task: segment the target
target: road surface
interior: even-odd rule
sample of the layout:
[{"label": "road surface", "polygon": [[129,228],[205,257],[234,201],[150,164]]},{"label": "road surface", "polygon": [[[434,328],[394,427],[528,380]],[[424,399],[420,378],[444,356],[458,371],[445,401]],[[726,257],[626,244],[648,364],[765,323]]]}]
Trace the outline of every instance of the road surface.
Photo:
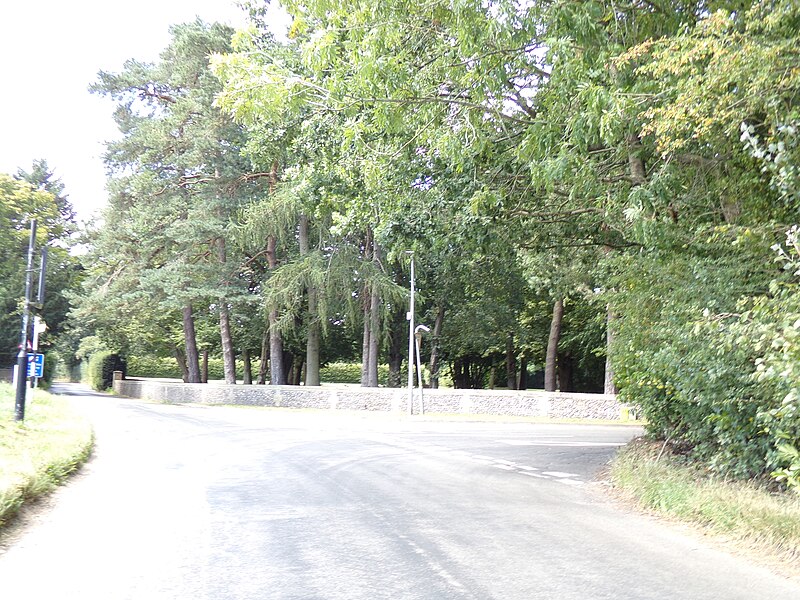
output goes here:
[{"label": "road surface", "polygon": [[78,386],[60,386],[55,391],[82,395],[75,400],[95,421],[97,454],[82,474],[58,493],[52,507],[0,554],[0,594],[4,599],[195,600],[304,599],[358,600],[519,599],[721,599],[800,598],[799,585],[648,518],[631,515],[607,500],[592,480],[617,447],[638,432],[629,427],[419,421],[381,415],[349,415],[226,407],[168,406],[91,395]]}]

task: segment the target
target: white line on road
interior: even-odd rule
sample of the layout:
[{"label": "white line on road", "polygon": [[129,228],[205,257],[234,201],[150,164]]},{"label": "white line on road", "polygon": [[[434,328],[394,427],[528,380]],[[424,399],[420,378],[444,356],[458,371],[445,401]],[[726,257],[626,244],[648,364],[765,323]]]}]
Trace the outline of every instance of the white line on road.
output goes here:
[{"label": "white line on road", "polygon": [[495,461],[495,458],[490,456],[483,455],[477,454],[473,454],[469,456],[474,459],[480,460],[491,461]]},{"label": "white line on road", "polygon": [[415,553],[423,558],[433,572],[435,573],[452,587],[458,590],[463,594],[468,590],[437,560],[432,556],[427,551],[405,535],[397,536],[404,541]]},{"label": "white line on road", "polygon": [[571,478],[578,477],[577,474],[555,471],[549,471],[547,472],[543,472],[542,474],[549,477],[560,478]]},{"label": "white line on road", "polygon": [[573,486],[580,486],[584,484],[584,482],[579,480],[567,479],[558,479],[557,481],[560,483]]}]

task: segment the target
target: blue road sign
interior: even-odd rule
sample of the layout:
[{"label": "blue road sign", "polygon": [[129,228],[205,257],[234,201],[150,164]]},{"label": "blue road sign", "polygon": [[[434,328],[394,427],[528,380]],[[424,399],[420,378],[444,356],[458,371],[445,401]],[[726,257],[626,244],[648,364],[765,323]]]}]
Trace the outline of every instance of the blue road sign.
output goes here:
[{"label": "blue road sign", "polygon": [[27,377],[34,377],[39,378],[43,377],[44,355],[39,353],[34,354],[28,354]]}]

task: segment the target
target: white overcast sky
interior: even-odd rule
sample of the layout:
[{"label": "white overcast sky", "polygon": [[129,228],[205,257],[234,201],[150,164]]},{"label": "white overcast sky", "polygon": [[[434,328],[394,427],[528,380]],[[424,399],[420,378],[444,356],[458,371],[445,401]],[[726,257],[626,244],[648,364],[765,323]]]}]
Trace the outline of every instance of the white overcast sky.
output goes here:
[{"label": "white overcast sky", "polygon": [[44,158],[62,181],[80,219],[86,220],[106,203],[105,172],[102,162],[103,142],[117,136],[112,116],[112,101],[88,93],[87,88],[94,81],[99,70],[119,71],[127,58],[153,62],[169,42],[169,25],[193,21],[198,16],[207,22],[220,21],[235,26],[242,26],[247,18],[232,0],[0,0],[0,173],[13,174],[19,168],[29,170],[34,159]]}]

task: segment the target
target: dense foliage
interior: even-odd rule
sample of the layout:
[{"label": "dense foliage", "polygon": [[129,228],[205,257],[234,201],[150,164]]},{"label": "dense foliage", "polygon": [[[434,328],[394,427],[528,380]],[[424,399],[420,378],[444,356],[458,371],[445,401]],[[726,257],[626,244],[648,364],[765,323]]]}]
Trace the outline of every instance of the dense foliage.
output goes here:
[{"label": "dense foliage", "polygon": [[74,242],[73,235],[77,227],[71,205],[64,193],[64,186],[53,174],[44,160],[34,161],[30,173],[20,169],[14,176],[0,173],[0,366],[5,367],[15,363],[20,340],[21,320],[25,286],[25,274],[31,219],[37,219],[34,267],[37,271],[32,274],[32,300],[36,299],[38,274],[41,250],[46,247],[48,251],[44,305],[32,307],[47,325],[48,331],[40,337],[40,351],[51,349],[66,327],[69,308],[69,295],[79,287],[82,277],[82,271],[77,260],[68,252]]},{"label": "dense foliage", "polygon": [[89,382],[92,388],[98,391],[103,391],[111,388],[113,383],[113,377],[114,371],[121,371],[124,375],[126,372],[126,363],[124,359],[118,355],[108,351],[101,351],[93,354],[89,360],[88,367],[88,374]]},{"label": "dense foliage", "polygon": [[201,381],[200,355],[222,356],[225,378],[234,382],[237,354],[244,378],[267,382],[318,385],[323,364],[362,356],[361,384],[379,385],[379,368],[388,368],[387,384],[399,385],[407,343],[411,250],[416,268],[417,319],[432,329],[422,342],[432,386],[445,373],[457,387],[526,387],[528,371],[540,373],[546,390],[616,391],[641,408],[652,435],[670,441],[723,474],[745,477],[770,473],[796,487],[800,471],[800,309],[797,305],[800,130],[800,8],[794,0],[517,1],[286,0],[293,24],[285,41],[270,33],[261,2],[250,2],[251,26],[242,32],[200,22],[174,27],[172,42],[155,65],[129,61],[121,73],[101,73],[92,90],[115,100],[121,139],[109,145],[111,204],[87,258],[86,295],[73,314],[104,348],[128,354],[173,356],[185,381]]}]

